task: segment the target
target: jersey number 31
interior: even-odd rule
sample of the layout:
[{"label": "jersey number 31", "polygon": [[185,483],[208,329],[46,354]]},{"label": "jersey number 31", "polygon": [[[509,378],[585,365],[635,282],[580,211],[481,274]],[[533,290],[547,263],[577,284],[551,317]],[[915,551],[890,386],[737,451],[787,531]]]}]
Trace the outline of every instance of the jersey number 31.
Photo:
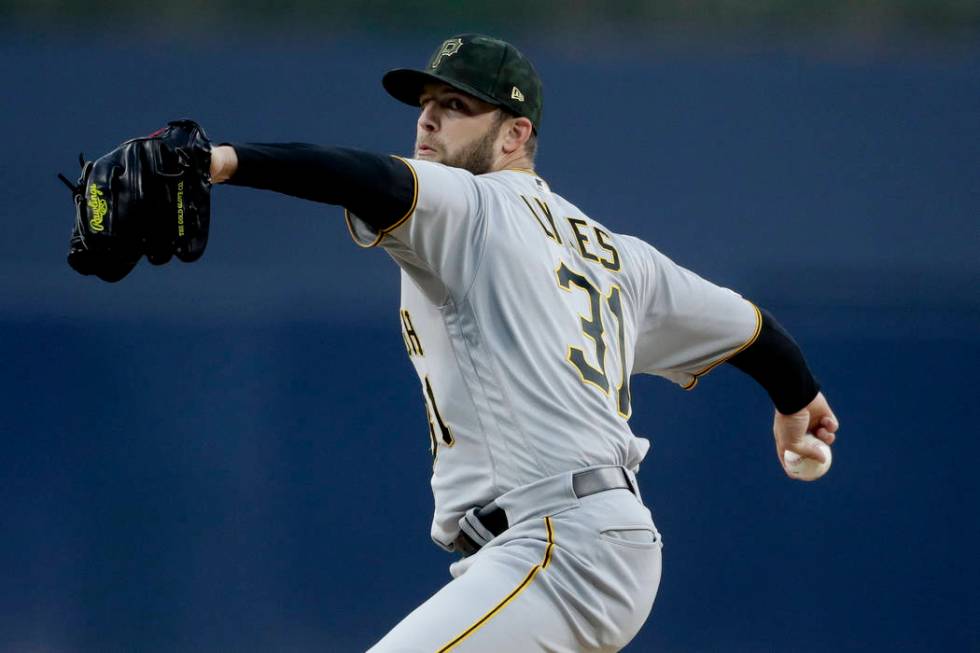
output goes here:
[{"label": "jersey number 31", "polygon": [[617,323],[617,340],[621,374],[616,390],[617,408],[619,415],[627,419],[630,414],[630,401],[629,376],[625,359],[625,334],[624,317],[620,287],[613,284],[607,296],[603,294],[585,276],[573,271],[563,261],[556,271],[558,285],[565,291],[572,292],[574,287],[586,292],[589,296],[590,308],[588,317],[582,316],[580,320],[582,331],[594,343],[596,367],[589,363],[582,348],[568,346],[567,361],[575,367],[583,381],[596,387],[608,396],[610,388],[610,382],[605,368],[606,346],[604,339],[604,327],[602,319],[602,300],[604,299]]}]

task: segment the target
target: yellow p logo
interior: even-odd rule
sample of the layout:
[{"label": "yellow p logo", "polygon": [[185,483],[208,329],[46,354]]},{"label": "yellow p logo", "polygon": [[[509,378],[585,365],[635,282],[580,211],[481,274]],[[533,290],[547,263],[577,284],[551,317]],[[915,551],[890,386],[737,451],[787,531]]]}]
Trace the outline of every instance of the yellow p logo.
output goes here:
[{"label": "yellow p logo", "polygon": [[453,38],[445,41],[437,55],[433,59],[431,66],[432,69],[437,68],[442,61],[444,57],[449,57],[457,53],[463,44],[462,39],[460,38]]}]

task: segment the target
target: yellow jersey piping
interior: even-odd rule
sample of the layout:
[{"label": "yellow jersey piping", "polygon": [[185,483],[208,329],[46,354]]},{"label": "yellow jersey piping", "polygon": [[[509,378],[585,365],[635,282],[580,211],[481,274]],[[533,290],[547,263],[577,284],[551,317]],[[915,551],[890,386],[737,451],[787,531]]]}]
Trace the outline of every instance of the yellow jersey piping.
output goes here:
[{"label": "yellow jersey piping", "polygon": [[528,168],[504,168],[499,171],[511,171],[520,173],[532,176],[544,180],[534,169]]},{"label": "yellow jersey piping", "polygon": [[455,638],[438,650],[437,653],[447,653],[457,646],[489,621],[522,593],[532,582],[538,573],[547,567],[551,563],[554,544],[554,532],[551,517],[545,517],[545,523],[547,531],[547,545],[543,559],[541,563],[533,567],[517,587],[505,598]]},{"label": "yellow jersey piping", "polygon": [[690,382],[681,387],[685,390],[691,390],[696,386],[699,378],[709,372],[713,369],[746,349],[756,341],[761,331],[762,323],[762,318],[761,313],[758,307],[750,302],[755,312],[756,318],[756,325],[753,333],[750,338],[735,350],[730,353],[725,355],[711,363],[698,372],[694,373],[693,378]]},{"label": "yellow jersey piping", "polygon": [[349,232],[352,238],[357,245],[364,248],[372,248],[376,246],[392,231],[400,226],[410,218],[414,213],[417,205],[419,193],[419,184],[417,174],[413,167],[404,158],[393,155],[393,158],[397,159],[407,166],[411,173],[413,180],[413,195],[411,204],[405,215],[390,226],[379,231],[375,239],[371,243],[366,244],[359,239],[355,233],[353,227],[350,213],[345,207],[344,211],[345,220]]}]

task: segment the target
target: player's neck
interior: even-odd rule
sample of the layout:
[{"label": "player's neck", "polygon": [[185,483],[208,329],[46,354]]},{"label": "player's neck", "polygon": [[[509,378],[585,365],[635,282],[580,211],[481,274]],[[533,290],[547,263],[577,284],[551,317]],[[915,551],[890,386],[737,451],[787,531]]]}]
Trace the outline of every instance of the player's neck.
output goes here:
[{"label": "player's neck", "polygon": [[533,170],[534,166],[533,162],[522,150],[508,155],[505,154],[500,156],[495,163],[492,169],[493,172],[510,169],[514,169]]}]

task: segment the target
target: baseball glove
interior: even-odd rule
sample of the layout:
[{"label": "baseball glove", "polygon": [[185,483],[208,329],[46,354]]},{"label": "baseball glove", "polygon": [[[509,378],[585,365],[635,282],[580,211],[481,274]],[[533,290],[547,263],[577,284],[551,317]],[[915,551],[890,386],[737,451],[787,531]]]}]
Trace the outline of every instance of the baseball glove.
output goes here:
[{"label": "baseball glove", "polygon": [[199,125],[189,120],[179,120],[146,137],[129,140],[93,162],[80,155],[81,175],[76,185],[61,175],[57,176],[72,190],[76,212],[68,256],[68,264],[82,275],[95,275],[104,281],[115,282],[126,276],[144,254],[153,265],[166,264],[175,254],[181,261],[190,262],[201,258],[207,242],[210,218],[210,142]]}]

